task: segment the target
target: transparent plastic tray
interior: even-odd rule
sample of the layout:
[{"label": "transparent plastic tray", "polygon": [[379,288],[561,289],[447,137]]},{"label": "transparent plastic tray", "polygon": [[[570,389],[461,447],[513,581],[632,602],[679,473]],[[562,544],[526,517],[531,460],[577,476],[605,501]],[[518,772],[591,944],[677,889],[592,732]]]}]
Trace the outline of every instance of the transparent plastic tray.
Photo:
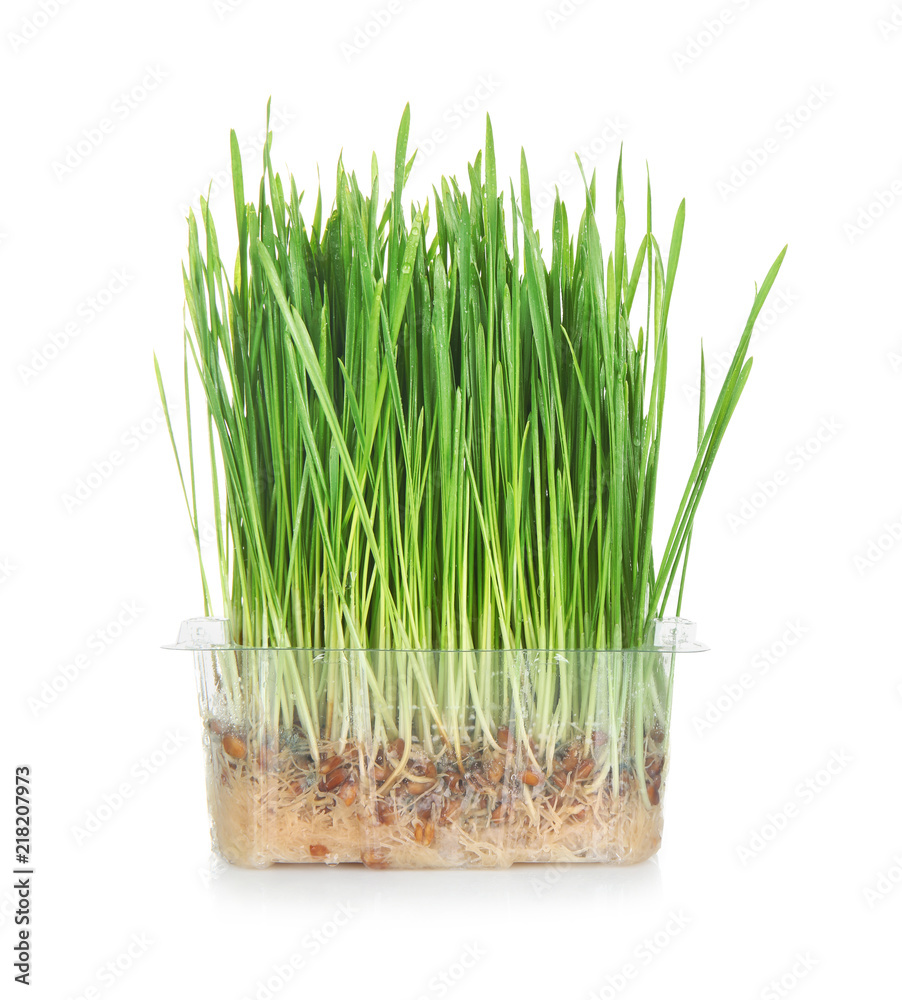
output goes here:
[{"label": "transparent plastic tray", "polygon": [[204,732],[208,802],[214,848],[233,864],[263,868],[277,862],[363,863],[373,868],[505,867],[518,862],[638,863],[658,851],[663,827],[662,803],[669,761],[669,721],[675,657],[707,649],[695,640],[695,624],[683,619],[657,619],[651,643],[646,648],[613,650],[445,651],[252,648],[233,645],[225,620],[203,617],[183,622],[175,649],[193,651]]}]

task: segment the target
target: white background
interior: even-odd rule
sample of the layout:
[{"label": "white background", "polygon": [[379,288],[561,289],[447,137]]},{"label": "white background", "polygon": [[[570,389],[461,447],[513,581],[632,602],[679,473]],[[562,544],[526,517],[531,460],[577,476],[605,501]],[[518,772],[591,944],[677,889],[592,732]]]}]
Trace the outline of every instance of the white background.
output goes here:
[{"label": "white background", "polygon": [[[253,997],[297,953],[305,965],[272,996],[442,997],[444,973],[455,996],[832,997],[887,995],[897,989],[902,863],[898,738],[902,689],[897,630],[902,523],[899,433],[902,398],[902,328],[900,324],[902,8],[883,1],[581,3],[396,0],[316,4],[269,0],[123,2],[7,0],[0,15],[2,176],[0,203],[2,510],[0,534],[5,794],[0,829],[0,980],[12,984],[13,768],[25,762],[34,770],[34,997]],[[645,160],[650,166],[661,242],[683,195],[688,220],[671,320],[668,447],[659,513],[678,495],[690,460],[699,337],[710,360],[736,342],[758,282],[784,243],[791,246],[754,348],[756,368],[718,460],[698,521],[686,607],[713,651],[684,661],[677,681],[665,843],[656,860],[627,870],[522,868],[500,873],[375,873],[362,868],[278,867],[261,873],[219,868],[210,858],[194,680],[188,655],[162,651],[182,619],[201,612],[198,577],[169,443],[157,417],[152,349],[175,392],[180,374],[184,210],[228,165],[228,128],[236,127],[245,149],[245,177],[256,175],[267,96],[280,115],[273,160],[312,195],[319,164],[328,200],[338,154],[366,177],[373,148],[388,172],[398,119],[410,100],[413,142],[443,132],[417,166],[410,193],[423,199],[442,171],[465,175],[491,113],[501,173],[516,172],[521,143],[529,155],[534,197],[557,184],[577,212],[582,197],[571,153],[599,169],[603,238],[609,227],[618,146],[624,141],[628,216],[642,230]],[[76,506],[64,499],[116,450],[123,460]],[[213,191],[220,231],[229,229],[232,195]],[[78,144],[106,118],[111,124],[98,146]],[[99,809],[106,820],[87,838],[77,833]],[[100,809],[123,783],[130,795],[114,810]]]}]

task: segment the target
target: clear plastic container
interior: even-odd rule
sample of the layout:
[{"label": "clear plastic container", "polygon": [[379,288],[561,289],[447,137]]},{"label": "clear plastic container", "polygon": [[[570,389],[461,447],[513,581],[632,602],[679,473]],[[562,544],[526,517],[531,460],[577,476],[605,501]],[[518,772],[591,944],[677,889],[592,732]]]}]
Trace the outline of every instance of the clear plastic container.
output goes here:
[{"label": "clear plastic container", "polygon": [[[669,761],[669,719],[675,657],[700,650],[693,623],[680,619],[657,620],[652,644],[643,649],[590,651],[436,651],[267,649],[233,646],[225,620],[204,618],[183,622],[176,649],[193,650],[204,733],[208,801],[214,848],[231,863],[262,868],[278,862],[362,862],[372,868],[437,868],[504,867],[520,862],[596,862],[630,864],[649,858],[660,846],[663,824],[662,803]],[[330,702],[320,697],[322,691],[339,692]]]}]

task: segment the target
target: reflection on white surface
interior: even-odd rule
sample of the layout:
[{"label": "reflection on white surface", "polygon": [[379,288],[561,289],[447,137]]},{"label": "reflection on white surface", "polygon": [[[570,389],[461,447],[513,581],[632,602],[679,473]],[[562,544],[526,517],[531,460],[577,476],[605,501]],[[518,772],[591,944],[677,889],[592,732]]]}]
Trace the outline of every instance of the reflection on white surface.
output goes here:
[{"label": "reflection on white surface", "polygon": [[381,906],[403,905],[405,900],[415,901],[421,907],[430,905],[430,900],[440,900],[442,906],[463,905],[478,913],[480,905],[527,907],[541,902],[553,907],[574,903],[587,904],[654,906],[661,901],[663,889],[661,870],[656,857],[638,865],[618,867],[593,864],[555,865],[524,864],[497,871],[400,870],[372,871],[361,865],[279,865],[260,871],[235,868],[216,859],[210,862],[210,890],[218,904],[264,905],[271,908],[284,907],[294,910],[303,898],[315,898],[319,907],[331,899],[359,898]]},{"label": "reflection on white surface", "polygon": [[[520,865],[497,871],[372,871],[360,865],[279,865],[260,871],[235,868],[214,859],[202,866],[204,887],[200,891],[217,926],[243,927],[243,949],[254,949],[253,962],[225,947],[216,975],[219,986],[233,983],[235,1000],[289,996],[295,984],[328,983],[339,968],[349,996],[364,988],[373,997],[489,996],[500,981],[523,996],[561,989],[562,982],[580,987],[581,995],[604,994],[611,984],[644,975],[669,947],[668,921],[677,910],[674,902],[665,904],[662,871],[657,858],[628,868],[598,865]],[[391,966],[391,985],[384,977],[383,960]],[[544,960],[547,954],[559,956],[563,964]]]}]

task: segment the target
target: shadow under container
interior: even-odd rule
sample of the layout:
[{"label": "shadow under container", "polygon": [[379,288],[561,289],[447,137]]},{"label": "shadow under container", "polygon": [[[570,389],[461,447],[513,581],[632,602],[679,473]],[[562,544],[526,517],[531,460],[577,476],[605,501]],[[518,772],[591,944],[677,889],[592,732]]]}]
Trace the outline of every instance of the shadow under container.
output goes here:
[{"label": "shadow under container", "polygon": [[175,649],[193,650],[204,735],[207,793],[214,849],[232,864],[262,868],[278,862],[363,863],[372,868],[495,868],[522,862],[593,862],[628,864],[645,860],[659,849],[663,826],[662,803],[669,762],[669,723],[675,657],[707,648],[695,641],[695,625],[683,619],[656,619],[652,644],[643,649],[554,651],[428,651],[255,648],[232,645],[226,620],[202,617],[184,622]]}]

